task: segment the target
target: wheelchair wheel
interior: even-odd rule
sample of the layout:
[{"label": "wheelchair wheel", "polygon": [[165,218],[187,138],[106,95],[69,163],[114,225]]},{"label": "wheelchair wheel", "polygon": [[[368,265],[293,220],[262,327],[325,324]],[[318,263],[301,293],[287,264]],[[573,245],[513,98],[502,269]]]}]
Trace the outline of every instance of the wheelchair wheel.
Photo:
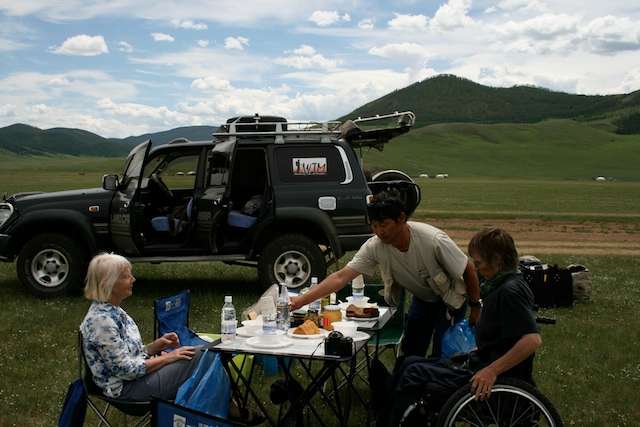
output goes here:
[{"label": "wheelchair wheel", "polygon": [[523,381],[510,378],[500,379],[492,388],[490,398],[483,401],[476,400],[470,390],[470,385],[465,386],[450,397],[440,411],[436,425],[440,427],[468,426],[489,427],[515,426],[522,427],[562,427],[563,425],[560,415],[549,400],[533,386]]}]

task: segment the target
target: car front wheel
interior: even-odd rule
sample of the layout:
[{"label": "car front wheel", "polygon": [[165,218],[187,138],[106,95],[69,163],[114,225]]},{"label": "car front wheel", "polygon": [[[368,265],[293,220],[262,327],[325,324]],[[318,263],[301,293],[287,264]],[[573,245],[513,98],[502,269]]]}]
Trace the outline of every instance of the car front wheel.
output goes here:
[{"label": "car front wheel", "polygon": [[302,234],[285,234],[274,239],[266,245],[261,255],[258,266],[260,280],[266,286],[276,283],[285,283],[289,289],[294,289],[310,283],[310,277],[317,277],[320,282],[326,275],[326,265],[324,256],[317,243]]},{"label": "car front wheel", "polygon": [[29,291],[38,296],[44,297],[62,295],[80,286],[84,272],[85,258],[77,243],[63,235],[53,233],[36,236],[26,243],[20,252],[17,259],[17,273],[19,278]]}]

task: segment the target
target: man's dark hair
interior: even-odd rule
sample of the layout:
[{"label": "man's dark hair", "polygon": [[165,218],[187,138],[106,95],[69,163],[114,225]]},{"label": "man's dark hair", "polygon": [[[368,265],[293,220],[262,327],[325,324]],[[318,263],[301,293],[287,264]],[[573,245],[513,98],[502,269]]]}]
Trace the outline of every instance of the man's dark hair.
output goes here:
[{"label": "man's dark hair", "polygon": [[381,222],[387,219],[391,219],[395,221],[399,220],[402,214],[404,214],[406,220],[406,209],[404,204],[399,196],[400,195],[390,189],[389,191],[384,191],[379,193],[374,196],[372,202],[367,205],[368,214],[370,221],[376,221]]},{"label": "man's dark hair", "polygon": [[475,254],[491,265],[498,268],[499,271],[511,270],[516,268],[518,264],[518,255],[514,241],[510,234],[504,230],[499,228],[492,228],[483,230],[475,234],[470,241],[468,245],[468,251],[469,255]]}]

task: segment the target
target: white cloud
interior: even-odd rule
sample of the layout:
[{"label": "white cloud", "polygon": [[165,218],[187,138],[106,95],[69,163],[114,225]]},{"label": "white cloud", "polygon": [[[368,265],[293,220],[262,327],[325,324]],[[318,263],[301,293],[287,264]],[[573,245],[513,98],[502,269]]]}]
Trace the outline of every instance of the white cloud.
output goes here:
[{"label": "white cloud", "polygon": [[190,123],[191,119],[187,114],[172,110],[165,106],[155,107],[137,103],[116,103],[110,98],[101,98],[96,103],[97,107],[110,113],[117,116],[121,116],[134,119],[143,119],[148,118],[164,124],[172,126],[183,123]]},{"label": "white cloud", "polygon": [[519,21],[510,21],[496,28],[499,33],[504,34],[507,39],[511,39],[514,37],[525,36],[537,40],[546,39],[550,39],[558,36],[577,33],[580,22],[578,17],[561,14],[562,15],[544,14],[527,20]]},{"label": "white cloud", "polygon": [[133,52],[133,46],[130,44],[124,41],[120,41],[118,44],[118,50],[122,52],[129,53]]},{"label": "white cloud", "polygon": [[109,52],[108,47],[103,37],[104,36],[91,36],[83,34],[74,36],[67,39],[59,46],[51,48],[51,52],[64,55],[87,56],[96,56]]},{"label": "white cloud", "polygon": [[298,69],[318,69],[330,70],[334,69],[338,66],[339,61],[333,59],[329,59],[320,54],[316,53],[316,50],[311,46],[303,44],[298,48],[293,50],[292,52],[288,51],[284,53],[294,53],[286,57],[277,58],[273,61],[277,64],[283,65]]},{"label": "white cloud", "polygon": [[439,8],[430,22],[431,27],[438,30],[450,30],[467,26],[473,23],[473,20],[467,15],[471,6],[471,0],[448,0],[448,2]]},{"label": "white cloud", "polygon": [[548,9],[544,2],[540,0],[503,0],[499,2],[492,8],[495,10],[501,10],[505,12],[526,11],[535,11],[544,12],[548,10]]},{"label": "white cloud", "polygon": [[197,43],[198,46],[202,48],[204,48],[208,47],[209,43],[209,41],[207,40],[198,40]]},{"label": "white cloud", "polygon": [[158,32],[155,32],[151,33],[151,37],[155,40],[153,41],[161,42],[165,42],[163,41],[170,42],[174,42],[175,38],[171,35],[163,33]]},{"label": "white cloud", "polygon": [[625,75],[619,87],[615,88],[613,92],[620,93],[627,93],[640,90],[640,67],[637,68],[629,70]]},{"label": "white cloud", "polygon": [[225,49],[243,50],[245,46],[249,46],[249,39],[244,37],[239,36],[237,37],[229,37],[225,38]]},{"label": "white cloud", "polygon": [[367,19],[362,19],[362,20],[358,22],[358,27],[362,29],[369,30],[373,29],[374,27],[374,20],[369,18],[365,18]]},{"label": "white cloud", "polygon": [[[173,75],[194,79],[207,77],[212,75],[229,80],[251,81],[256,82],[260,80],[270,67],[271,58],[255,55],[250,55],[242,51],[231,52],[221,48],[213,48],[203,49],[195,47],[186,51],[158,54],[145,57],[139,56],[129,59],[135,64],[142,64],[157,67],[156,71],[166,76],[168,68]],[[147,68],[147,72],[152,71]]]},{"label": "white cloud", "polygon": [[197,89],[202,90],[228,91],[233,89],[233,87],[229,81],[225,79],[221,79],[215,76],[211,76],[207,77],[193,80],[190,87]]},{"label": "white cloud", "polygon": [[414,32],[412,31],[423,31],[427,29],[429,20],[426,16],[422,15],[407,15],[395,13],[394,12],[395,18],[391,19],[388,23],[389,28],[393,30]]},{"label": "white cloud", "polygon": [[187,20],[173,19],[169,22],[176,28],[188,29],[195,30],[205,30],[209,27],[206,24],[202,23],[196,23],[191,20]]},{"label": "white cloud", "polygon": [[427,48],[419,44],[406,42],[407,43],[392,43],[377,47],[373,47],[368,51],[372,55],[387,58],[423,59],[427,58],[429,56]]},{"label": "white cloud", "polygon": [[13,51],[22,49],[28,46],[27,44],[12,40],[0,37],[0,52],[5,51]]},{"label": "white cloud", "polygon": [[316,51],[313,47],[305,44],[303,44],[298,48],[292,51],[293,53],[297,55],[308,56],[315,55]]},{"label": "white cloud", "polygon": [[346,13],[341,16],[337,11],[315,10],[308,19],[308,20],[314,23],[319,26],[324,27],[332,25],[341,21],[348,22],[351,20],[350,15]]},{"label": "white cloud", "polygon": [[640,50],[640,20],[635,22],[626,17],[603,16],[593,20],[581,28],[581,33],[587,44],[590,50],[599,53],[613,53],[628,50]]}]

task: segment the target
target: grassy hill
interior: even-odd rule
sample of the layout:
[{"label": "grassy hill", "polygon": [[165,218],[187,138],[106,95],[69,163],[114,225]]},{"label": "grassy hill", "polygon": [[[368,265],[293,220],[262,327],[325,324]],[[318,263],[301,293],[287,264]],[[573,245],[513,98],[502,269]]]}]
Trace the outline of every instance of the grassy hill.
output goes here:
[{"label": "grassy hill", "polygon": [[509,88],[500,88],[485,86],[465,79],[450,75],[439,75],[390,93],[360,107],[343,118],[349,118],[379,114],[395,111],[412,110],[416,115],[416,127],[437,123],[467,122],[472,123],[532,123],[551,118],[573,118],[584,120],[599,118],[624,110],[640,110],[640,91],[621,95],[593,96],[569,94],[536,87],[516,86]]},{"label": "grassy hill", "polygon": [[211,134],[217,127],[207,126],[198,126],[182,127],[160,132],[129,137],[122,139],[112,138],[108,139],[90,132],[79,129],[65,128],[55,128],[44,130],[24,124],[15,124],[0,129],[0,150],[23,155],[63,155],[117,157],[126,155],[135,145],[150,139],[156,144],[163,144],[179,137],[185,137],[192,140],[205,140],[211,138]]},{"label": "grassy hill", "polygon": [[153,133],[149,133],[142,135],[129,137],[122,139],[112,139],[113,141],[126,143],[135,145],[145,141],[151,139],[154,144],[165,144],[176,138],[184,137],[193,141],[210,140],[213,132],[217,130],[218,126],[189,126],[187,127],[180,127],[165,131]]},{"label": "grassy hill", "polygon": [[640,180],[640,168],[636,165],[640,155],[640,135],[619,135],[611,132],[604,126],[564,119],[559,121],[555,119],[533,124],[490,124],[456,123],[438,124],[416,129],[386,145],[383,152],[372,150],[363,152],[365,167],[372,170],[387,169],[402,169],[414,176],[425,173],[429,174],[446,173],[453,177],[510,177],[542,179],[589,179],[594,176],[603,175],[622,180]]},{"label": "grassy hill", "polygon": [[130,144],[115,143],[93,133],[79,129],[55,128],[44,130],[24,124],[15,124],[0,129],[0,149],[19,154],[37,155],[42,154],[88,155],[112,157],[126,154],[131,148]]}]

